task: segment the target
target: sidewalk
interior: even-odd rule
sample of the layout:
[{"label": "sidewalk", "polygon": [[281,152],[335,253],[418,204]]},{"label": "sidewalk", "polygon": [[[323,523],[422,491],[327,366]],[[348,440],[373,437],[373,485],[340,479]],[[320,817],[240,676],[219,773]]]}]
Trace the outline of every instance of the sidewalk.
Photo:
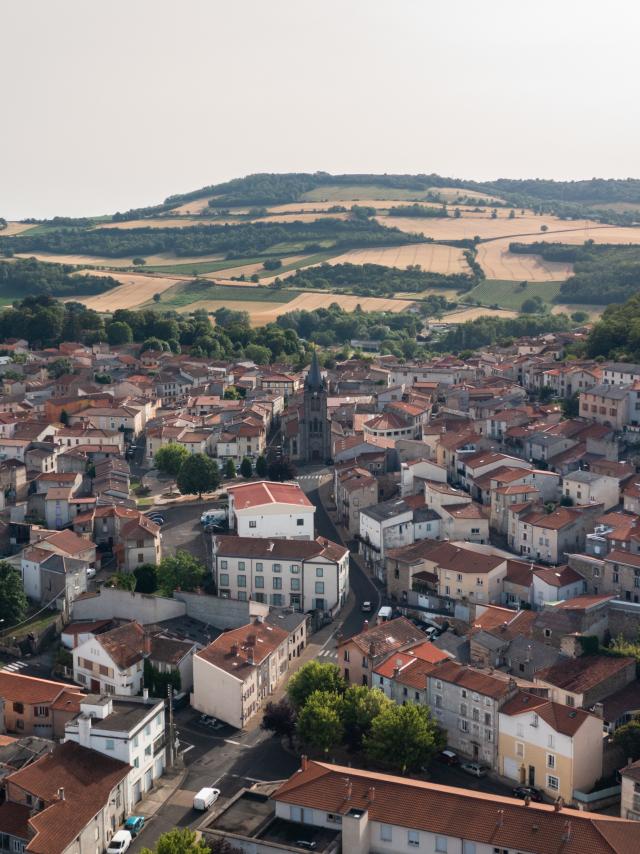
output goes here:
[{"label": "sidewalk", "polygon": [[174,794],[181,786],[186,776],[187,772],[185,768],[176,768],[166,772],[154,785],[154,788],[145,795],[132,810],[132,814],[141,815],[148,819],[155,815]]}]

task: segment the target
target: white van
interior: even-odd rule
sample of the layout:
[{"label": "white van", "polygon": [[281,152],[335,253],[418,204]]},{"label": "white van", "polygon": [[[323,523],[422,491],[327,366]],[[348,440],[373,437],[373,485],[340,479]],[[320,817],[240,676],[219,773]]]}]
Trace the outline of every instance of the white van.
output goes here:
[{"label": "white van", "polygon": [[227,518],[227,511],[223,508],[218,509],[214,508],[203,512],[201,515],[200,520],[202,525],[209,525],[209,524],[226,522]]},{"label": "white van", "polygon": [[377,617],[377,622],[380,623],[385,622],[392,619],[393,613],[392,607],[388,606],[384,606],[379,609]]},{"label": "white van", "polygon": [[217,800],[220,795],[220,790],[215,788],[204,787],[194,796],[193,803],[193,808],[197,810],[204,811],[208,810]]}]

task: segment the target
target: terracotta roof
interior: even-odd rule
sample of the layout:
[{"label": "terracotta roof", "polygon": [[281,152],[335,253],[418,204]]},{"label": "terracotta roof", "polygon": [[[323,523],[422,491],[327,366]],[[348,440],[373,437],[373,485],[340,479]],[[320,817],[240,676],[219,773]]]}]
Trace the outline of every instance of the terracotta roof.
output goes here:
[{"label": "terracotta roof", "polygon": [[508,559],[507,562],[507,572],[504,581],[525,587],[530,587],[533,582],[532,564],[521,561]]},{"label": "terracotta roof", "polygon": [[133,621],[96,636],[95,640],[100,644],[119,668],[126,669],[143,658],[144,629],[137,622]]},{"label": "terracotta roof", "polygon": [[614,549],[606,556],[605,560],[609,563],[619,563],[635,567],[640,568],[640,554],[634,554],[624,551],[618,549]]},{"label": "terracotta roof", "polygon": [[432,547],[429,553],[425,555],[426,559],[435,563],[443,569],[461,573],[478,574],[488,573],[506,561],[504,557],[490,555],[458,546],[448,542],[440,542],[432,541]]},{"label": "terracotta roof", "polygon": [[534,677],[535,682],[542,681],[552,684],[557,687],[575,693],[582,693],[598,685],[618,672],[635,664],[635,659],[628,657],[618,657],[599,655],[589,655],[563,662],[537,672]]},{"label": "terracotta roof", "polygon": [[311,540],[289,540],[277,538],[262,538],[240,537],[229,535],[217,535],[216,540],[218,557],[231,556],[235,557],[262,558],[269,560],[282,559],[292,559],[309,560],[320,557],[325,557],[333,561],[341,560],[348,550],[343,546],[321,537]]},{"label": "terracotta roof", "polygon": [[557,732],[572,737],[580,728],[587,719],[594,716],[585,711],[551,701],[542,697],[524,692],[520,692],[500,709],[500,713],[509,716],[514,716],[535,711],[538,716]]},{"label": "terracotta roof", "polygon": [[195,642],[159,636],[153,636],[151,639],[151,647],[150,658],[154,661],[158,661],[173,665],[177,665],[193,648]]},{"label": "terracotta roof", "polygon": [[63,530],[46,537],[44,541],[53,546],[57,549],[70,555],[76,555],[95,547],[94,543],[77,535],[71,531],[67,530]]},{"label": "terracotta roof", "polygon": [[436,664],[431,675],[435,678],[449,683],[458,685],[474,692],[497,699],[507,695],[511,689],[509,681],[458,663],[452,660],[447,660]]},{"label": "terracotta roof", "polygon": [[[532,803],[527,807],[521,800],[355,769],[351,767],[308,761],[305,769],[297,772],[274,793],[273,800],[345,816],[353,809],[368,811],[369,820],[446,836],[471,839],[492,850],[496,848],[540,854],[584,854],[590,852],[601,854],[636,854],[640,845],[640,827],[637,823],[603,815],[567,809],[556,811],[553,806]],[[570,834],[567,840],[567,822],[570,822]],[[375,790],[375,799],[370,798],[372,786]],[[350,797],[345,797],[350,783]]]},{"label": "terracotta roof", "polygon": [[0,805],[0,833],[5,833],[23,840],[27,840],[31,835],[29,823],[29,819],[31,815],[31,807],[21,804],[10,802],[5,802]]},{"label": "terracotta roof", "polygon": [[0,695],[8,702],[21,702],[25,704],[50,704],[64,691],[73,690],[73,686],[64,683],[18,674],[7,671],[0,670]]},{"label": "terracotta roof", "polygon": [[[100,810],[107,805],[111,792],[127,775],[131,769],[127,764],[72,742],[65,742],[23,769],[10,775],[5,779],[45,802],[46,808],[31,817],[30,824],[35,833],[25,850],[34,854],[62,854]],[[58,799],[59,788],[64,788],[65,796],[63,800]]]},{"label": "terracotta roof", "polygon": [[205,648],[197,652],[195,656],[243,680],[252,669],[258,666],[288,638],[288,632],[275,626],[256,621],[247,625],[225,632]]},{"label": "terracotta roof", "polygon": [[299,506],[314,507],[298,484],[266,481],[260,481],[228,487],[228,492],[234,496],[234,509],[238,511],[271,504],[280,503]]},{"label": "terracotta roof", "polygon": [[374,658],[391,654],[393,652],[425,641],[425,634],[404,617],[399,617],[369,628],[349,638],[339,642],[338,646],[348,643],[354,643],[366,654]]},{"label": "terracotta roof", "polygon": [[584,580],[583,576],[574,569],[567,565],[555,567],[539,568],[534,570],[535,576],[545,583],[558,588]]}]

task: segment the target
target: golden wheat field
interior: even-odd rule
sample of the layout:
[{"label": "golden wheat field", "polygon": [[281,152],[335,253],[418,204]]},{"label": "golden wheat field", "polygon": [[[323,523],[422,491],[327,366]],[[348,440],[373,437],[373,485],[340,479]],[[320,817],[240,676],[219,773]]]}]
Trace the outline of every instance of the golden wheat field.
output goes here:
[{"label": "golden wheat field", "polygon": [[8,222],[6,227],[0,230],[0,237],[6,237],[18,235],[34,227],[34,223],[26,223],[11,221]]},{"label": "golden wheat field", "polygon": [[347,218],[347,213],[342,212],[336,213],[331,213],[324,211],[318,211],[316,212],[296,212],[270,213],[266,216],[250,220],[253,222],[268,222],[281,223],[304,222],[312,222],[321,219],[338,219],[343,220]]},{"label": "golden wheat field", "polygon": [[408,244],[396,247],[386,247],[359,249],[350,250],[329,260],[330,264],[350,263],[355,264],[371,263],[404,269],[408,266],[419,264],[425,271],[445,274],[468,273],[469,269],[461,249],[445,245],[430,243]]},{"label": "golden wheat field", "polygon": [[155,276],[140,274],[116,273],[111,274],[107,272],[91,270],[82,270],[77,274],[88,273],[99,276],[111,276],[121,282],[121,285],[101,294],[87,297],[76,297],[72,299],[82,302],[86,306],[99,312],[111,312],[117,309],[130,309],[152,300],[155,293],[162,293],[183,279],[176,277]]},{"label": "golden wheat field", "polygon": [[602,305],[571,303],[562,303],[558,304],[554,304],[551,310],[551,314],[558,314],[562,313],[571,314],[575,312],[584,312],[589,315],[589,321],[597,320],[602,314],[606,306]]},{"label": "golden wheat field", "polygon": [[44,262],[68,264],[82,266],[113,267],[130,267],[132,264],[132,258],[109,258],[105,256],[76,255],[72,254],[62,254],[40,251],[36,252],[22,253],[16,253],[15,257],[28,258],[32,257]]},{"label": "golden wheat field", "polygon": [[[242,275],[249,276],[264,270],[263,261],[251,263],[222,269],[209,273],[201,274],[201,278],[205,278],[217,282],[234,277],[238,277]],[[308,256],[302,255],[286,256],[281,259],[283,266],[294,264]],[[276,275],[261,279],[261,283],[269,282],[276,278],[277,274]],[[236,285],[236,282],[231,283]]]},{"label": "golden wheat field", "polygon": [[[404,232],[424,235],[435,240],[449,240],[472,239],[477,236],[483,239],[492,239],[510,236],[514,239],[518,235],[533,235],[537,239],[560,240],[559,233],[577,234],[587,234],[582,240],[594,237],[603,227],[588,220],[581,220],[571,222],[560,220],[552,216],[539,217],[532,214],[518,215],[512,220],[505,216],[492,219],[489,213],[481,214],[464,212],[460,218],[451,217],[435,218],[376,216],[377,221],[388,227],[394,226]],[[543,225],[547,226],[547,232],[540,231]],[[555,234],[553,238],[544,235]],[[640,228],[638,234],[640,240]]]},{"label": "golden wheat field", "polygon": [[181,215],[198,214],[208,209],[208,201],[213,198],[213,195],[201,198],[192,200],[176,207],[170,210],[172,211],[170,212]]},{"label": "golden wheat field", "polygon": [[503,200],[498,197],[471,190],[466,190],[454,187],[432,187],[429,192],[437,194],[448,202],[453,202],[458,198],[463,198],[485,200],[489,202],[500,202]]},{"label": "golden wheat field", "polygon": [[462,323],[476,319],[480,317],[487,316],[506,318],[513,318],[518,316],[518,312],[507,310],[500,310],[481,307],[471,307],[463,309],[457,310],[443,316],[442,321],[448,323]]},{"label": "golden wheat field", "polygon": [[509,249],[512,238],[501,239],[478,245],[476,259],[488,279],[537,282],[548,281],[564,281],[574,272],[572,263],[544,261],[540,256],[511,253]]},{"label": "golden wheat field", "polygon": [[162,217],[141,219],[116,222],[103,222],[94,227],[97,229],[109,229],[113,228],[125,230],[143,228],[170,228],[185,227],[201,225],[219,225],[228,222],[234,223],[238,220],[224,220],[208,218],[200,218],[185,216],[177,217]]}]

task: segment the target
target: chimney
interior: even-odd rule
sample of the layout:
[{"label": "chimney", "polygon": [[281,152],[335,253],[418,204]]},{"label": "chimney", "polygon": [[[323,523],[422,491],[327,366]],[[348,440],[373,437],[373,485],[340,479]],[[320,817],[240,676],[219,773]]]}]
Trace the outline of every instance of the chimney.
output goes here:
[{"label": "chimney", "polygon": [[352,793],[352,783],[348,777],[345,782],[346,782],[345,793],[345,800],[349,801],[351,799]]},{"label": "chimney", "polygon": [[148,702],[149,696],[149,692],[148,688],[143,688],[143,700],[145,704]]},{"label": "chimney", "polygon": [[555,800],[554,805],[554,811],[559,813],[562,809],[564,805],[563,798],[559,797]]},{"label": "chimney", "polygon": [[142,645],[143,649],[144,656],[149,656],[151,653],[151,637],[145,633],[143,637],[143,641]]},{"label": "chimney", "polygon": [[308,758],[306,755],[302,755],[301,758],[301,771],[306,771],[308,767]]},{"label": "chimney", "polygon": [[59,787],[57,791],[57,796],[59,801],[64,801],[65,799],[65,791],[64,787]]},{"label": "chimney", "polygon": [[363,627],[363,632],[366,631],[369,627],[369,622],[368,620],[364,620]]},{"label": "chimney", "polygon": [[372,804],[375,800],[375,788],[376,787],[372,786],[368,788],[368,801]]},{"label": "chimney", "polygon": [[497,826],[501,828],[503,826],[504,818],[504,809],[499,809],[497,815],[498,815],[497,822]]},{"label": "chimney", "polygon": [[230,652],[233,657],[237,656],[239,651],[239,647],[237,643],[233,643],[230,648]]},{"label": "chimney", "polygon": [[524,799],[524,805],[527,807],[529,807],[531,802],[531,798],[530,795],[526,795]]},{"label": "chimney", "polygon": [[250,647],[247,651],[247,663],[251,665],[255,664],[254,663],[254,653],[253,648]]},{"label": "chimney", "polygon": [[395,679],[399,675],[400,669],[396,664],[393,669],[393,678]]}]

